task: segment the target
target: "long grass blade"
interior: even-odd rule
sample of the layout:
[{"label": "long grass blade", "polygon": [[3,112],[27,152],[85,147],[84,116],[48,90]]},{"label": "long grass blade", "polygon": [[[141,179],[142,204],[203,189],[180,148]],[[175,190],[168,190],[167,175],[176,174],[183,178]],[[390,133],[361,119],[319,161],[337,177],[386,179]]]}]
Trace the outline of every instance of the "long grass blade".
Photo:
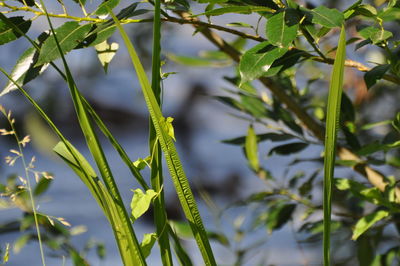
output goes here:
[{"label": "long grass blade", "polygon": [[187,219],[188,220],[198,245],[204,261],[206,265],[216,265],[215,259],[199,212],[192,192],[190,188],[189,183],[185,174],[174,144],[172,139],[165,128],[165,119],[162,115],[162,113],[140,60],[130,40],[125,31],[113,13],[110,13],[112,16],[117,26],[126,45],[139,80],[144,96],[157,136],[157,137],[165,156],[168,168],[184,212]]},{"label": "long grass blade", "polygon": [[323,226],[324,224],[323,239],[323,248],[324,266],[330,266],[330,239],[332,188],[333,182],[336,151],[336,145],[337,133],[339,129],[339,122],[341,102],[344,71],[344,65],[346,54],[346,42],[344,25],[342,26],[335,60],[331,77],[328,99],[327,112],[325,140],[324,176],[323,208],[324,217]]},{"label": "long grass blade", "polygon": [[77,88],[62,50],[55,34],[55,32],[43,1],[41,0],[41,4],[46,14],[49,25],[58,50],[60,53],[66,74],[67,82],[78,118],[79,123],[83,132],[90,151],[98,167],[108,192],[109,192],[112,197],[112,201],[110,207],[112,211],[108,220],[112,220],[116,223],[111,223],[113,227],[114,232],[122,259],[125,265],[146,265],[144,257],[141,251],[140,246],[134,232],[128,215],[111,171],[101,146],[93,128],[86,109],[82,101],[82,96]]},{"label": "long grass blade", "polygon": [[[157,139],[156,131],[150,117],[149,120],[149,144],[150,154],[152,155],[151,168],[151,183],[153,190],[160,191],[159,196],[154,199],[154,220],[156,227],[160,249],[161,260],[164,266],[174,265],[173,264],[167,227],[167,217],[165,205],[163,185],[163,178],[162,155],[161,147]],[[154,3],[155,10],[154,10],[153,33],[153,45],[152,49],[153,53],[152,60],[152,90],[161,109],[161,95],[162,95],[160,83],[161,53],[161,18],[160,14],[161,10],[161,5],[160,0],[155,0]]]}]

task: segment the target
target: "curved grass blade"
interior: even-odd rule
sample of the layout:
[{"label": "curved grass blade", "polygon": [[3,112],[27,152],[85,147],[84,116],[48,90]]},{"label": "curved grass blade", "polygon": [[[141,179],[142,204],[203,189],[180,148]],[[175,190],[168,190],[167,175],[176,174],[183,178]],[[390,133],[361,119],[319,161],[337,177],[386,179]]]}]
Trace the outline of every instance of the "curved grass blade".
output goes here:
[{"label": "curved grass blade", "polygon": [[[154,208],[154,223],[155,221],[160,251],[161,259],[164,266],[173,265],[168,233],[167,226],[167,217],[165,205],[163,185],[162,149],[157,139],[157,135],[150,116],[149,121],[149,144],[150,154],[152,155],[151,166],[151,184],[154,191],[159,191],[159,195],[153,200]],[[153,45],[152,49],[153,53],[152,60],[152,88],[158,104],[161,109],[161,88],[160,84],[161,52],[161,5],[160,0],[156,0],[154,1],[153,36]]]},{"label": "curved grass blade", "polygon": [[162,123],[165,119],[162,115],[162,113],[140,60],[130,40],[125,31],[114,14],[110,12],[117,26],[126,45],[137,74],[144,96],[157,136],[159,142],[164,153],[171,176],[185,215],[190,225],[206,265],[216,265],[215,259],[199,212],[192,192],[190,188],[189,183],[185,174],[174,144],[172,139],[168,134]]},{"label": "curved grass blade", "polygon": [[[144,189],[148,190],[149,188],[139,171],[133,166],[132,162],[127,154],[122,147],[114,137],[108,129],[104,123],[91,106],[82,96],[82,100],[84,104],[92,118],[96,123],[105,136],[107,137],[122,159],[129,168],[131,172]],[[36,51],[40,53],[41,48],[38,44],[23,32],[16,26],[5,16],[0,12],[0,19],[6,23],[16,31],[27,39],[31,43],[33,47]],[[61,76],[66,82],[67,80],[66,76],[53,62],[49,62],[54,68]],[[12,76],[10,80],[10,85],[14,85],[17,90],[19,88],[13,83],[17,83],[22,86],[18,81],[11,82]],[[44,111],[41,115],[45,115]],[[32,105],[35,103],[31,101]],[[43,119],[47,120],[44,116]],[[29,96],[28,94],[24,96]],[[0,95],[3,94],[3,91]]]},{"label": "curved grass blade", "polygon": [[331,215],[332,185],[333,183],[336,149],[336,145],[337,133],[339,129],[339,122],[342,91],[344,71],[344,65],[346,54],[346,43],[344,26],[342,26],[335,60],[332,72],[328,98],[326,127],[325,140],[324,176],[323,208],[324,216],[323,246],[324,266],[330,266],[330,237]]},{"label": "curved grass blade", "polygon": [[45,6],[43,0],[39,0],[44,10],[54,39],[59,52],[66,72],[67,82],[76,111],[79,123],[84,134],[90,151],[98,167],[105,184],[107,190],[112,197],[110,207],[113,213],[107,218],[116,222],[112,224],[122,259],[125,265],[146,265],[144,257],[141,251],[140,246],[133,230],[129,217],[125,208],[123,202],[102,148],[96,135],[82,100],[82,96],[77,88],[65,58],[59,42],[58,41],[53,27]]}]

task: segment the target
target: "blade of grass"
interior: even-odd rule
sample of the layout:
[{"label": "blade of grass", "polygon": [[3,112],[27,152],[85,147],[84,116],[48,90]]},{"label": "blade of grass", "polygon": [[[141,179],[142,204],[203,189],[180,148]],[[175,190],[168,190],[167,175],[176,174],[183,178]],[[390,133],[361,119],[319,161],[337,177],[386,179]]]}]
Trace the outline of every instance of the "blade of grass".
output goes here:
[{"label": "blade of grass", "polygon": [[344,65],[346,54],[346,47],[345,28],[342,26],[338,44],[338,48],[332,72],[328,97],[325,142],[324,175],[323,207],[324,218],[323,222],[324,226],[323,235],[323,248],[324,266],[330,266],[330,237],[331,215],[332,187],[333,183],[336,149],[337,133],[339,129],[339,122],[341,102],[344,70]]},{"label": "blade of grass", "polygon": [[115,225],[113,224],[113,228],[122,259],[125,265],[146,265],[144,257],[141,251],[140,246],[133,230],[129,217],[125,208],[117,186],[99,141],[95,133],[90,120],[88,114],[82,101],[82,96],[77,88],[62,50],[58,41],[53,27],[43,0],[40,0],[42,7],[46,14],[47,20],[58,50],[60,53],[66,74],[67,82],[78,118],[79,123],[83,132],[90,151],[98,167],[108,192],[112,195],[112,202],[111,206],[113,211],[109,218],[115,221]]},{"label": "blade of grass", "polygon": [[[154,223],[155,221],[160,251],[161,259],[164,266],[173,265],[168,233],[167,226],[167,217],[165,205],[163,185],[163,178],[162,155],[161,147],[157,139],[157,135],[153,124],[149,116],[149,151],[152,156],[151,165],[151,183],[153,190],[160,191],[159,195],[153,200],[154,208]],[[153,53],[152,58],[152,88],[158,104],[161,109],[161,88],[160,84],[161,52],[161,23],[160,10],[161,12],[160,0],[155,0],[154,3],[155,11],[154,9],[153,34],[153,45],[152,49]]]},{"label": "blade of grass", "polygon": [[190,188],[189,183],[185,174],[174,144],[172,139],[164,127],[162,121],[165,121],[160,108],[139,58],[128,36],[118,20],[112,12],[110,12],[119,30],[127,48],[141,85],[144,96],[159,142],[164,153],[171,176],[185,215],[190,225],[206,265],[216,265],[213,253],[199,212],[192,192]]}]

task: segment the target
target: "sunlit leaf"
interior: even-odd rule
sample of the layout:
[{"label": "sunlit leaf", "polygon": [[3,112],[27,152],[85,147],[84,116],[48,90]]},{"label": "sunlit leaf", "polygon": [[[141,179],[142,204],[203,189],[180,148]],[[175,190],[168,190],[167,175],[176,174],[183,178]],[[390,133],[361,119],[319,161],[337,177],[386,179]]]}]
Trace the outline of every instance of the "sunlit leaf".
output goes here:
[{"label": "sunlit leaf", "polygon": [[151,202],[153,199],[157,194],[154,190],[150,189],[145,192],[145,193],[140,189],[135,189],[137,190],[133,190],[134,194],[132,198],[130,206],[131,206],[131,212],[133,221],[137,220],[140,216],[141,216],[149,209]]},{"label": "sunlit leaf", "polygon": [[253,126],[249,126],[245,142],[245,151],[248,162],[251,168],[252,169],[257,172],[259,170],[260,166],[258,156],[258,150],[257,137],[254,130]]},{"label": "sunlit leaf", "polygon": [[374,212],[362,218],[357,222],[353,231],[352,239],[355,240],[360,236],[372,226],[381,220],[389,216],[389,212],[385,210],[380,210],[375,212]]},{"label": "sunlit leaf", "polygon": [[269,42],[263,42],[250,49],[244,53],[241,59],[239,64],[239,68],[241,79],[241,84],[251,81],[264,75],[271,67],[275,60],[276,60],[282,56],[288,51],[287,48],[281,48],[274,46]]}]

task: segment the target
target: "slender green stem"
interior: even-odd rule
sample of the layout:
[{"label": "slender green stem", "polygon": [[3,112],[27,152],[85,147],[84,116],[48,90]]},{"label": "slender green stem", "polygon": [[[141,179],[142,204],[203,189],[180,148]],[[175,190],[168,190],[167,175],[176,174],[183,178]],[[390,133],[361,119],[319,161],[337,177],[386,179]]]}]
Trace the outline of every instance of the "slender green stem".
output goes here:
[{"label": "slender green stem", "polygon": [[[155,129],[150,116],[149,118],[149,144],[150,154],[152,155],[151,168],[151,183],[154,191],[160,191],[159,195],[154,201],[154,219],[157,229],[158,241],[160,248],[161,258],[164,265],[173,265],[168,233],[166,229],[167,223],[167,217],[164,198],[163,181],[162,152]],[[155,11],[154,9],[153,28],[153,45],[152,49],[153,53],[152,60],[152,90],[161,109],[161,89],[160,85],[161,51],[161,7],[160,0],[155,0],[154,3]]]},{"label": "slender green stem", "polygon": [[18,146],[19,151],[23,166],[24,167],[25,175],[28,187],[30,202],[32,206],[33,216],[34,216],[35,226],[37,233],[42,264],[44,266],[46,265],[42,242],[42,241],[38,219],[38,215],[36,210],[36,206],[34,198],[32,191],[32,185],[31,187],[30,177],[27,164],[25,158],[22,145],[13,121],[6,113],[3,114],[6,116],[11,127]]}]

